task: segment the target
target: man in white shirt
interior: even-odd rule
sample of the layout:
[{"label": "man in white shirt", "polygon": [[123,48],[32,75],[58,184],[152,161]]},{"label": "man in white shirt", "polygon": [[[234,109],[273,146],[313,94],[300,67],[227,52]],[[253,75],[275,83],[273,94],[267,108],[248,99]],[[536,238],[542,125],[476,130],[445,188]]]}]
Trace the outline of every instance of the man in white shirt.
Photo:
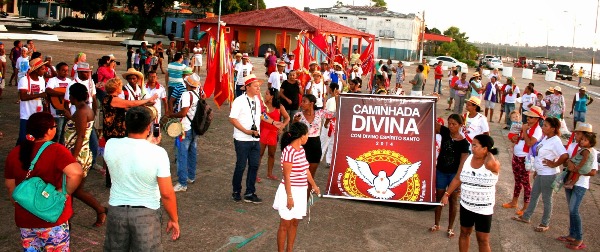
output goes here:
[{"label": "man in white shirt", "polygon": [[321,66],[320,70],[323,77],[322,78],[324,79],[322,79],[325,85],[328,86],[331,82],[331,74],[332,70],[329,68],[329,64],[327,60],[325,60],[321,62]]},{"label": "man in white shirt", "polygon": [[277,89],[279,91],[280,88],[283,81],[287,80],[287,76],[283,71],[286,66],[286,62],[280,61],[277,65],[277,71],[273,72],[270,76],[268,82],[268,87]]},{"label": "man in white shirt", "polygon": [[160,136],[156,138],[149,134],[152,123],[152,117],[148,109],[141,107],[134,107],[128,110],[125,121],[128,134],[126,138],[112,138],[106,144],[104,158],[111,176],[112,182],[109,199],[109,207],[104,245],[104,251],[162,251],[161,234],[162,227],[161,216],[161,202],[169,219],[166,225],[166,232],[172,231],[171,240],[179,239],[180,231],[178,218],[176,197],[172,187],[169,160],[167,153],[163,148],[157,145],[160,141]]},{"label": "man in white shirt", "polygon": [[129,70],[121,75],[127,80],[127,84],[123,86],[123,92],[118,96],[121,98],[127,100],[140,100],[144,99],[145,91],[138,83],[143,82],[144,76],[142,73],[132,68],[128,69]]},{"label": "man in white shirt", "polygon": [[[233,174],[232,185],[233,188],[232,199],[237,202],[241,201],[241,185],[243,174],[248,163],[248,170],[246,178],[246,191],[243,198],[245,202],[249,202],[257,204],[263,202],[256,194],[256,190],[255,186],[260,156],[260,146],[259,142],[260,138],[261,102],[259,97],[261,81],[257,79],[253,73],[244,78],[244,88],[246,92],[235,99],[232,104],[229,117],[229,121],[234,127],[233,135],[236,154],[236,166]],[[281,128],[281,122],[274,122],[274,119],[262,119]]]},{"label": "man in white shirt", "polygon": [[249,63],[249,57],[247,53],[243,53],[242,58],[242,63],[237,65],[234,70],[234,74],[236,77],[237,83],[236,81],[236,86],[235,97],[241,96],[243,92],[242,88],[244,85],[244,78],[253,73],[253,68],[252,64]]},{"label": "man in white shirt", "polygon": [[36,58],[29,63],[30,74],[18,80],[18,86],[19,94],[20,104],[19,102],[20,110],[20,115],[19,136],[16,144],[18,144],[26,139],[26,125],[29,118],[34,113],[43,111],[43,106],[42,99],[46,98],[45,87],[46,87],[43,75],[46,71],[45,62],[38,58]]},{"label": "man in white shirt", "polygon": [[[49,79],[46,85],[46,91],[47,95],[51,98],[55,97],[60,101],[64,101],[64,97],[67,89],[72,81],[69,77],[69,67],[67,63],[61,62],[56,67],[57,72],[57,76]],[[53,141],[58,142],[62,144],[64,143],[64,133],[63,129],[65,124],[65,119],[64,115],[65,111],[64,106],[62,110],[55,109],[53,105],[50,105],[50,109],[51,113],[54,117],[57,124],[57,132]]]},{"label": "man in white shirt", "polygon": [[148,76],[148,80],[146,86],[147,96],[151,97],[156,94],[158,99],[161,101],[155,102],[153,106],[157,111],[157,116],[155,119],[155,123],[158,123],[162,115],[162,108],[167,108],[166,104],[167,100],[166,92],[165,88],[156,80],[158,79],[156,71],[149,71]]},{"label": "man in white shirt", "polygon": [[291,53],[290,51],[287,58],[284,58],[284,62],[286,63],[285,71],[286,75],[290,75],[289,74],[293,69],[294,71],[294,66],[295,56],[292,51]]},{"label": "man in white shirt", "polygon": [[527,122],[527,117],[524,113],[524,112],[529,111],[530,107],[534,106],[535,105],[537,101],[537,97],[535,93],[533,91],[533,87],[529,86],[527,86],[524,93],[521,98],[521,106],[522,122],[525,123]]},{"label": "man in white shirt", "polygon": [[29,62],[28,50],[26,47],[22,47],[21,52],[21,57],[19,57],[16,61],[16,66],[18,71],[17,78],[17,82],[23,77],[25,77],[27,73],[30,69]]}]

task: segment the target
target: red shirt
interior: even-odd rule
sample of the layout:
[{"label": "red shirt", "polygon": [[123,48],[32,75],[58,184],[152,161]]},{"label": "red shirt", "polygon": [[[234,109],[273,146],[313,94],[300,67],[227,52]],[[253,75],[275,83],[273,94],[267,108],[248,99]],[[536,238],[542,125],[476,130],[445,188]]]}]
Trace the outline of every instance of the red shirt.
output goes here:
[{"label": "red shirt", "polygon": [[[47,147],[42,153],[30,175],[32,177],[36,176],[42,178],[45,182],[50,183],[57,188],[62,188],[63,169],[70,164],[77,162],[67,148],[60,144],[54,143]],[[47,228],[56,226],[66,222],[71,218],[73,212],[72,207],[72,197],[68,197],[66,203],[63,213],[55,223],[49,223],[35,216],[23,208],[17,203],[15,206],[15,221],[17,226],[21,228]],[[5,162],[5,169],[4,173],[5,179],[15,179],[16,186],[26,178],[27,170],[22,169],[22,165],[19,159],[20,146],[16,146],[8,155]],[[43,142],[35,143],[32,153],[32,159],[36,155]]]},{"label": "red shirt", "polygon": [[442,67],[441,65],[437,65],[435,68],[434,72],[435,76],[435,79],[442,79],[443,75]]},{"label": "red shirt", "polygon": [[[100,83],[108,81],[108,80],[116,77],[116,74],[110,67],[106,66],[100,66],[97,71],[98,79],[98,83]],[[105,89],[103,88],[102,88],[103,90]]]}]

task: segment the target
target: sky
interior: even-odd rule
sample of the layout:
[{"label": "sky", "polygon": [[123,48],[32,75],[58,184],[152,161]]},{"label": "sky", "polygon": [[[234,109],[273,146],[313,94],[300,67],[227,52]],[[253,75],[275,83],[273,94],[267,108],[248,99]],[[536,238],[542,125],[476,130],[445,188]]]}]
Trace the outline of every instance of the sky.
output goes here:
[{"label": "sky", "polygon": [[[388,10],[406,14],[413,13],[420,15],[425,11],[425,22],[428,28],[438,28],[442,32],[451,26],[456,26],[469,37],[469,42],[485,42],[515,45],[544,46],[559,46],[572,47],[574,37],[574,47],[594,47],[597,36],[595,34],[595,26],[597,5],[599,0],[514,0],[492,1],[458,0],[443,1],[435,0],[422,1],[406,0],[387,0]],[[299,1],[277,0],[264,0],[268,8],[283,6],[290,6],[302,10],[306,7],[315,8],[333,7],[337,0],[305,0]],[[344,4],[362,6],[370,4],[370,0],[341,0]]]}]

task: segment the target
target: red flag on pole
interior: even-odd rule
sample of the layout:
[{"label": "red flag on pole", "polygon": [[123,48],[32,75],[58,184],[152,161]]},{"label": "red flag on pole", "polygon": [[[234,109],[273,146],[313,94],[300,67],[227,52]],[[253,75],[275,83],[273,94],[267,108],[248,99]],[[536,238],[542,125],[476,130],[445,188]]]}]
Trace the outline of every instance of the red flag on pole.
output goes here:
[{"label": "red flag on pole", "polygon": [[215,56],[216,60],[216,67],[217,69],[216,74],[215,91],[214,100],[217,106],[219,107],[227,100],[232,96],[232,84],[230,79],[231,71],[232,66],[229,53],[229,44],[226,39],[224,32],[224,27],[226,26],[222,25],[217,43],[217,51]]},{"label": "red flag on pole", "polygon": [[203,87],[206,97],[212,96],[216,86],[217,76],[217,68],[218,64],[216,54],[217,56],[217,43],[216,36],[213,31],[209,28],[206,32],[208,33],[208,37],[207,60],[207,76],[204,83]]},{"label": "red flag on pole", "polygon": [[362,64],[361,67],[363,71],[363,75],[365,75],[371,72],[374,65],[374,39],[375,38],[371,37],[367,39],[369,43],[368,47],[361,53],[360,59]]}]

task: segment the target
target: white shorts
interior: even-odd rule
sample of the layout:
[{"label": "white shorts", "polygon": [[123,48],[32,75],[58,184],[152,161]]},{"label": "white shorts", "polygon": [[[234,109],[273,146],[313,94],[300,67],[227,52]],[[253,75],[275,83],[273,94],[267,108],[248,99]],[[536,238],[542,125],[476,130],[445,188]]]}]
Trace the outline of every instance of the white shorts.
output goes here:
[{"label": "white shorts", "polygon": [[199,67],[203,66],[202,57],[202,55],[201,54],[197,54],[195,55],[194,56],[194,65],[195,67]]},{"label": "white shorts", "polygon": [[294,206],[291,210],[287,208],[287,194],[285,190],[285,185],[280,183],[274,199],[273,208],[278,211],[281,218],[285,220],[301,219],[306,216],[307,210],[307,194],[308,186],[291,186],[292,195],[294,203]]},{"label": "white shorts", "polygon": [[6,63],[6,56],[5,55],[1,55],[0,57],[0,61]]},{"label": "white shorts", "polygon": [[485,104],[485,108],[490,109],[494,109],[496,104],[495,102],[487,101],[489,100],[484,100]]},{"label": "white shorts", "polygon": [[423,91],[417,91],[411,90],[410,96],[423,96]]}]

